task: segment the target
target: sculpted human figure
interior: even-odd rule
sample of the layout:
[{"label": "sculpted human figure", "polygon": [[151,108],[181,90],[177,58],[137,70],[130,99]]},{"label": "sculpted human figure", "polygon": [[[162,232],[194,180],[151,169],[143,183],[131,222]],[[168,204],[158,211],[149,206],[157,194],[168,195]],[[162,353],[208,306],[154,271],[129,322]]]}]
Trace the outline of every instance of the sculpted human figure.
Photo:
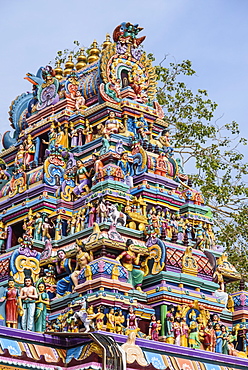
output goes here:
[{"label": "sculpted human figure", "polygon": [[82,269],[86,267],[90,261],[91,262],[93,260],[93,256],[92,253],[88,253],[85,249],[84,245],[79,246],[81,245],[76,244],[76,251],[77,249],[76,260],[77,264],[74,271],[71,275],[71,279],[74,285],[74,291],[78,284],[78,277]]},{"label": "sculpted human figure", "polygon": [[8,281],[8,286],[5,292],[5,296],[0,299],[0,303],[1,302],[5,301],[5,316],[6,326],[8,327],[17,328],[18,326],[18,305],[20,309],[20,311],[22,306],[18,291],[15,287],[14,279],[10,278]]},{"label": "sculpted human figure", "polygon": [[58,274],[66,273],[68,275],[66,276],[65,276],[57,282],[57,296],[60,297],[71,292],[73,284],[71,278],[71,274],[72,270],[70,264],[70,260],[66,257],[66,253],[62,249],[57,251],[57,254],[58,260],[56,263],[56,269]]},{"label": "sculpted human figure", "polygon": [[82,131],[85,136],[85,144],[86,144],[92,141],[93,134],[93,130],[87,118],[85,121],[85,127]]},{"label": "sculpted human figure", "polygon": [[32,331],[33,329],[35,310],[35,302],[38,298],[38,295],[34,286],[33,285],[33,281],[31,277],[25,277],[24,280],[24,286],[20,291],[20,298],[22,302],[23,314],[21,322],[22,329],[25,330]]},{"label": "sculpted human figure", "polygon": [[118,334],[122,334],[123,332],[124,327],[123,324],[125,320],[125,319],[124,315],[123,315],[121,310],[119,310],[115,316],[115,332]]},{"label": "sculpted human figure", "polygon": [[34,239],[37,240],[41,240],[42,238],[42,225],[43,221],[41,216],[40,213],[37,212],[35,216],[34,227]]},{"label": "sculpted human figure", "polygon": [[76,196],[80,195],[83,191],[87,193],[88,193],[90,189],[89,186],[90,182],[89,181],[90,173],[89,173],[81,160],[78,160],[77,163],[77,167],[76,180],[78,185],[74,188],[73,192]]},{"label": "sculpted human figure", "polygon": [[19,147],[18,151],[15,158],[15,166],[17,167],[21,167],[19,166],[24,164],[25,152],[24,146],[22,143]]},{"label": "sculpted human figure", "polygon": [[42,225],[42,240],[45,241],[47,239],[51,239],[50,231],[49,230],[53,229],[53,225],[52,227],[49,223],[49,221],[48,217],[45,217],[43,222]]},{"label": "sculpted human figure", "polygon": [[136,289],[141,291],[141,287],[143,280],[144,276],[144,272],[141,270],[133,266],[139,266],[140,262],[140,253],[135,253],[132,249],[133,243],[131,239],[128,239],[126,243],[127,249],[127,250],[121,253],[116,259],[118,261],[122,261],[123,266],[127,269],[128,273],[128,280],[135,288]]},{"label": "sculpted human figure", "polygon": [[32,136],[29,134],[25,142],[25,152],[24,163],[25,169],[34,159],[35,149],[35,145],[33,143]]},{"label": "sculpted human figure", "polygon": [[107,331],[111,332],[112,333],[116,332],[115,331],[115,319],[114,310],[112,307],[109,312],[109,313],[106,314],[107,320],[106,327]]},{"label": "sculpted human figure", "polygon": [[44,282],[40,282],[37,287],[38,291],[38,300],[36,301],[35,316],[35,331],[38,332],[45,332],[46,330],[46,321],[47,307],[49,304],[49,297],[47,293],[46,292],[46,287]]},{"label": "sculpted human figure", "polygon": [[125,151],[121,154],[121,156],[118,162],[117,163],[117,167],[118,165],[121,169],[123,173],[124,177],[124,182],[131,187],[133,187],[133,179],[131,175],[132,175],[132,167],[130,162],[128,158],[128,153],[129,152]]},{"label": "sculpted human figure", "polygon": [[151,321],[149,325],[149,335],[152,340],[158,341],[159,335],[159,330],[161,329],[161,325],[159,321],[156,320],[156,316],[154,315],[151,316]]},{"label": "sculpted human figure", "polygon": [[131,305],[128,310],[127,321],[127,329],[132,331],[137,331],[138,327],[137,319],[135,313],[134,314],[134,309]]},{"label": "sculpted human figure", "polygon": [[103,132],[106,136],[108,140],[109,139],[111,134],[115,133],[116,135],[119,131],[119,122],[116,118],[116,116],[114,112],[110,112],[107,121],[105,123],[104,130],[103,128]]},{"label": "sculpted human figure", "polygon": [[94,162],[94,175],[93,179],[94,181],[96,180],[103,181],[104,174],[103,171],[103,166],[104,168],[103,162],[99,159],[99,155],[98,155],[95,153],[93,153],[92,156],[92,158]]}]

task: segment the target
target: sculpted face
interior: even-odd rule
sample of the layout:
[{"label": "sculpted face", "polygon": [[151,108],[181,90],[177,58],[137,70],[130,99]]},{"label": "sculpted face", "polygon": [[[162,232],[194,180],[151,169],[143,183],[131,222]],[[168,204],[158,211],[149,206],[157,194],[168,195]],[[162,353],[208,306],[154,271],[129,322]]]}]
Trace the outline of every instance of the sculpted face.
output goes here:
[{"label": "sculpted face", "polygon": [[88,261],[85,255],[82,255],[81,259],[80,257],[80,262],[82,266],[86,266],[88,262]]},{"label": "sculpted face", "polygon": [[39,292],[44,292],[45,290],[45,285],[43,284],[39,284],[38,288]]},{"label": "sculpted face", "polygon": [[59,259],[63,260],[65,257],[65,252],[61,250],[57,252],[57,257],[58,255]]},{"label": "sculpted face", "polygon": [[15,287],[14,286],[14,281],[12,280],[11,279],[8,283],[8,287],[11,288]]},{"label": "sculpted face", "polygon": [[28,287],[32,285],[32,282],[30,278],[26,278],[24,283],[26,287]]},{"label": "sculpted face", "polygon": [[115,113],[114,112],[110,112],[109,115],[110,118],[115,118]]}]

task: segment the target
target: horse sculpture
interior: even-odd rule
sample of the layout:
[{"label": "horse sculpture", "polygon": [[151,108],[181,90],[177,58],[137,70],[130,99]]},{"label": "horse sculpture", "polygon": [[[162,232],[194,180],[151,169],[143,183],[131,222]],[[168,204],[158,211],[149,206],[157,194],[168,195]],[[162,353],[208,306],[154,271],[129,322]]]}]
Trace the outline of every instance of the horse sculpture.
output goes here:
[{"label": "horse sculpture", "polygon": [[82,299],[80,303],[81,303],[81,309],[77,312],[74,313],[73,317],[76,321],[80,320],[83,324],[85,328],[84,334],[90,332],[90,329],[95,329],[92,315],[87,314],[86,307],[86,300],[84,299]]},{"label": "horse sculpture", "polygon": [[126,225],[126,221],[127,215],[122,212],[117,210],[117,207],[115,205],[111,204],[108,209],[109,214],[108,215],[112,223],[116,225],[124,226]]}]

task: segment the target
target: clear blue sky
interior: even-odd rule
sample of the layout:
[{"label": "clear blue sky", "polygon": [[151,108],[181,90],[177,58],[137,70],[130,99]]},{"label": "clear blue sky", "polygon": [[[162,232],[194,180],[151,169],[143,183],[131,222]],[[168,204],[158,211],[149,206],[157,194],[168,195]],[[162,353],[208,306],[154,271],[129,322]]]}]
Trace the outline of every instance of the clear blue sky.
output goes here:
[{"label": "clear blue sky", "polygon": [[248,137],[247,126],[248,74],[247,70],[248,62],[248,24],[247,20],[248,0],[144,0],[127,0],[122,2],[117,0],[96,0],[92,1],[74,0],[33,1],[29,0],[0,0],[1,17],[0,28],[1,53],[0,64],[0,132],[2,133],[9,129],[8,112],[10,103],[18,95],[26,91],[31,91],[31,84],[23,79],[27,72],[35,73],[40,66],[44,66],[55,57],[57,51],[73,47],[73,41],[77,40],[87,48],[95,38],[100,45],[104,40],[106,33],[112,34],[113,29],[123,21],[138,23],[144,28],[141,34],[147,36],[144,45],[145,51],[153,53],[159,63],[166,53],[173,60],[191,59],[197,74],[189,83],[189,87],[195,89],[200,88],[208,90],[210,98],[219,104],[216,119],[223,114],[222,123],[234,120],[239,122],[243,136]]}]

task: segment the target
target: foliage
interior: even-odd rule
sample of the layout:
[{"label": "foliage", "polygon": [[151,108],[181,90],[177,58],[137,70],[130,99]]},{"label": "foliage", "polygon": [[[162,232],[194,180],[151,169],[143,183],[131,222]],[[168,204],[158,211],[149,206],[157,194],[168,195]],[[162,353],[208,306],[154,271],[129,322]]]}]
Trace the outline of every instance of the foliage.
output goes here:
[{"label": "foliage", "polygon": [[247,200],[248,190],[245,178],[248,172],[248,163],[243,163],[244,157],[239,148],[247,144],[247,140],[241,137],[238,124],[234,121],[220,126],[218,120],[214,122],[214,115],[217,105],[210,100],[206,90],[199,89],[195,94],[188,88],[186,83],[188,76],[193,76],[197,73],[192,69],[192,64],[188,59],[180,63],[172,63],[166,68],[160,64],[156,69],[159,83],[157,97],[165,112],[165,119],[168,123],[171,134],[171,142],[176,154],[181,157],[183,165],[188,168],[190,163],[192,168],[196,168],[196,172],[192,176],[193,182],[201,191],[207,203],[213,211],[215,225],[217,226],[217,242],[225,247],[230,256],[229,260],[235,265],[245,278],[248,278],[248,254],[246,248],[248,237],[246,232],[248,223],[248,204]]}]

